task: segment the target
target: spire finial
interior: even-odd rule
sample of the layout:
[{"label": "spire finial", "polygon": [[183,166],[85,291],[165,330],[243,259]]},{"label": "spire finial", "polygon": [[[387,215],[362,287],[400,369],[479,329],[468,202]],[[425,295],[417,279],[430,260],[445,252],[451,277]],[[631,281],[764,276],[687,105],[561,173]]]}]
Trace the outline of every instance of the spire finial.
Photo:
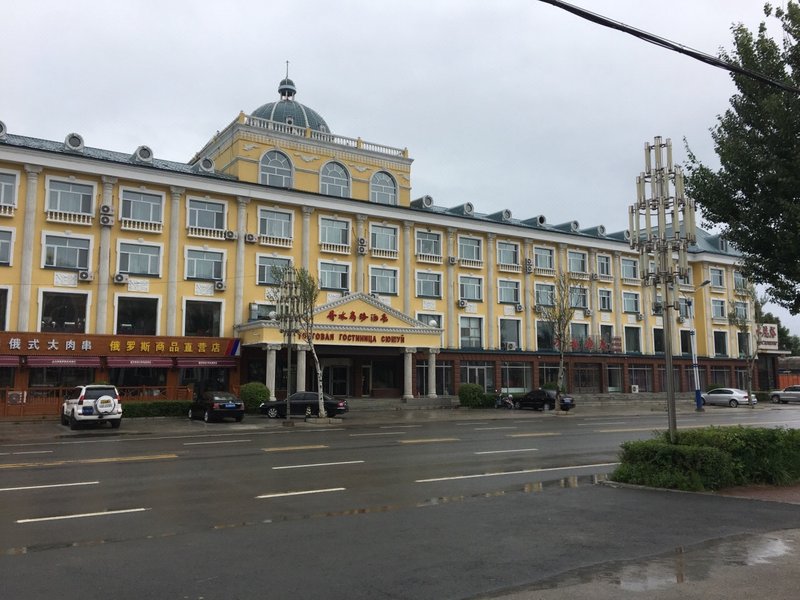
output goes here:
[{"label": "spire finial", "polygon": [[286,60],[286,77],[288,80],[289,76],[289,60]]}]

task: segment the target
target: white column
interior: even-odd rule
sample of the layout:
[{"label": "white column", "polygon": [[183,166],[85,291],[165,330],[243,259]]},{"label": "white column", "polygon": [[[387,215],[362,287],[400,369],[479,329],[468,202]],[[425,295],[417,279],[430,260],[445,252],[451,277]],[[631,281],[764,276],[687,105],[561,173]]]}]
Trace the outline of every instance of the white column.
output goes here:
[{"label": "white column", "polygon": [[247,197],[237,196],[237,226],[238,236],[236,244],[235,274],[234,291],[234,324],[245,322],[249,319],[243,313],[244,279],[245,281],[245,242],[244,238],[246,231],[247,206],[251,199]]},{"label": "white column", "polygon": [[[101,226],[98,266],[98,288],[94,332],[98,334],[106,334],[106,329],[109,294],[111,243],[111,227]],[[102,176],[103,185],[102,204],[113,208],[113,188],[117,181],[114,177]]]},{"label": "white column", "polygon": [[[525,351],[534,349],[533,341],[532,337],[535,325],[535,316],[531,309],[535,304],[535,291],[532,281],[532,274],[527,273],[526,266],[523,266],[524,297],[523,304],[524,305],[523,322]],[[524,255],[525,259],[535,260],[533,253],[532,244],[529,240],[524,243]]]},{"label": "white column", "polygon": [[279,345],[267,345],[267,352],[266,375],[266,385],[269,390],[270,395],[269,400],[274,402],[276,399],[275,393],[276,375],[276,354],[280,347]]},{"label": "white column", "polygon": [[403,288],[403,312],[407,315],[411,315],[411,291],[414,286],[414,279],[411,258],[413,245],[411,231],[413,223],[409,221],[403,221],[403,268],[401,271],[401,280],[399,283]]},{"label": "white column", "polygon": [[458,311],[456,303],[459,297],[458,290],[458,284],[456,270],[456,266],[451,264],[450,257],[457,257],[457,249],[455,243],[455,238],[457,230],[454,228],[447,228],[447,248],[448,264],[446,273],[447,281],[447,290],[443,297],[443,302],[447,303],[445,311],[447,318],[446,330],[447,348],[454,348],[458,347]]},{"label": "white column", "polygon": [[297,345],[296,362],[296,384],[295,391],[299,392],[302,391],[306,391],[306,384],[307,354],[309,347],[304,345]]},{"label": "white column", "polygon": [[316,274],[316,267],[313,271],[309,266],[310,232],[310,219],[311,215],[314,211],[313,207],[304,206],[302,209],[302,237],[301,260],[301,266],[312,274]]},{"label": "white column", "polygon": [[403,348],[404,356],[404,387],[403,400],[406,401],[413,398],[412,380],[413,354],[416,350],[416,348]]},{"label": "white column", "polygon": [[437,398],[436,389],[436,354],[440,351],[431,347],[428,351],[428,361],[427,386],[428,398]]},{"label": "white column", "polygon": [[[35,237],[35,225],[37,210],[38,177],[42,170],[42,167],[25,164],[24,167],[27,174],[23,234],[22,239],[27,241],[23,245],[20,282],[19,305],[17,323],[17,331],[29,331],[29,316],[33,291],[32,283],[33,265],[33,241]],[[38,330],[39,326],[33,329]]]},{"label": "white column", "polygon": [[180,198],[185,192],[185,188],[170,186],[171,196],[171,202],[169,228],[169,243],[167,285],[167,316],[166,331],[168,336],[175,336],[182,327],[178,327],[177,295],[178,281],[183,279],[182,275],[178,273],[179,237],[181,217],[180,210]]},{"label": "white column", "polygon": [[[365,267],[366,257],[359,253],[356,256],[356,262],[355,285],[351,288],[356,292],[364,292],[365,272]],[[357,226],[356,237],[367,239],[366,223],[367,219],[365,215],[359,214],[356,216]]]},{"label": "white column", "polygon": [[488,274],[485,284],[485,298],[487,309],[487,349],[495,349],[499,346],[496,342],[496,332],[498,325],[495,318],[495,291],[497,283],[495,277],[496,247],[496,235],[491,233],[487,235],[487,250],[486,254],[487,258]]}]

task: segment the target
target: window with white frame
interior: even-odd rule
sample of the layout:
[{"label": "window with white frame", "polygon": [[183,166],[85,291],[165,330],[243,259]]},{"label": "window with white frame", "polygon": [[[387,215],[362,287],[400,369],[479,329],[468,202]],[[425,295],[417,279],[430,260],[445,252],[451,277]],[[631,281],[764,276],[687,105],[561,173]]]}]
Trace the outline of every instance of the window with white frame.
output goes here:
[{"label": "window with white frame", "polygon": [[715,268],[711,267],[710,270],[710,278],[712,287],[724,287],[725,284],[724,279],[724,273],[723,269]]},{"label": "window with white frame", "polygon": [[424,273],[418,272],[416,276],[416,295],[419,297],[441,298],[441,281],[442,277],[440,273]]},{"label": "window with white frame", "polygon": [[679,285],[691,286],[693,279],[693,273],[692,268],[693,267],[689,266],[685,277],[677,277]]},{"label": "window with white frame", "polygon": [[570,323],[570,336],[572,340],[579,341],[587,339],[589,334],[588,324],[582,323]]},{"label": "window with white frame", "polygon": [[739,351],[739,356],[742,358],[748,357],[750,354],[750,338],[749,333],[745,332],[737,332],[737,340]]},{"label": "window with white frame", "polygon": [[331,218],[320,218],[320,239],[321,243],[341,245],[349,245],[349,222]]},{"label": "window with white frame", "polygon": [[121,218],[135,221],[151,223],[163,223],[163,199],[161,195],[134,190],[123,189],[121,195]]},{"label": "window with white frame", "polygon": [[625,343],[625,351],[628,353],[641,353],[641,329],[638,327],[630,327],[626,326],[624,329]]},{"label": "window with white frame", "polygon": [[623,311],[627,313],[640,313],[640,297],[639,293],[629,292],[623,292]]},{"label": "window with white frame", "polygon": [[278,285],[280,281],[280,274],[286,269],[291,266],[291,260],[287,258],[274,257],[270,256],[258,256],[257,261],[257,284],[273,286]]},{"label": "window with white frame", "polygon": [[478,317],[460,317],[460,344],[461,348],[482,348],[482,319]]},{"label": "window with white frame", "polygon": [[[428,313],[417,313],[416,319],[423,323],[427,326],[431,326],[441,328],[442,324],[442,315],[438,314]],[[432,322],[434,323],[432,326]]]},{"label": "window with white frame", "polygon": [[598,302],[599,310],[604,311],[613,311],[612,294],[611,290],[602,289],[598,291]]},{"label": "window with white frame", "polygon": [[442,255],[441,248],[441,236],[439,233],[435,233],[423,231],[416,231],[416,251],[417,255],[425,255],[439,257]]},{"label": "window with white frame", "polygon": [[714,351],[714,355],[720,357],[728,355],[727,342],[727,332],[721,331],[713,331]]},{"label": "window with white frame", "polygon": [[75,213],[87,215],[92,214],[92,210],[94,191],[93,186],[68,181],[50,180],[49,184],[47,202],[47,211],[53,211]]},{"label": "window with white frame", "polygon": [[12,235],[12,231],[6,230],[0,230],[0,265],[9,266],[11,262]]},{"label": "window with white frame", "polygon": [[747,288],[747,280],[741,271],[734,271],[733,274],[734,283],[734,287],[736,291],[745,291]]},{"label": "window with white frame", "polygon": [[224,256],[222,252],[188,249],[186,256],[186,277],[190,279],[220,281],[223,279],[223,268]]},{"label": "window with white frame", "polygon": [[498,280],[498,301],[501,303],[507,303],[518,304],[520,300],[520,285],[518,281],[502,280]]},{"label": "window with white frame", "polygon": [[465,300],[480,301],[482,300],[482,278],[465,276],[460,276],[459,280],[460,298]]},{"label": "window with white frame", "polygon": [[534,248],[535,266],[536,268],[545,269],[554,269],[554,253],[553,249],[536,247]]},{"label": "window with white frame", "polygon": [[349,289],[349,265],[338,263],[332,263],[324,262],[320,264],[320,289],[344,291]]},{"label": "window with white frame", "polygon": [[397,186],[394,179],[387,173],[383,171],[378,171],[372,178],[370,184],[370,201],[374,203],[389,205],[397,205]]},{"label": "window with white frame", "polygon": [[737,320],[743,321],[748,319],[748,304],[745,302],[735,302],[734,305],[735,316]]},{"label": "window with white frame", "polygon": [[0,173],[0,205],[14,207],[16,206],[16,175],[11,173]]},{"label": "window with white frame", "polygon": [[683,297],[678,299],[679,316],[686,318],[689,318],[693,316],[692,307],[693,304],[691,300]]},{"label": "window with white frame", "polygon": [[459,246],[459,258],[467,260],[478,261],[482,261],[481,244],[481,240],[476,238],[460,237],[458,242]]},{"label": "window with white frame", "polygon": [[119,248],[119,272],[135,275],[154,276],[158,276],[160,272],[160,254],[161,250],[159,246],[129,243],[120,243]]},{"label": "window with white frame", "polygon": [[44,267],[81,270],[87,270],[89,267],[89,256],[90,240],[84,238],[80,238],[52,235],[45,235],[45,254]]},{"label": "window with white frame", "polygon": [[292,188],[292,166],[288,157],[283,153],[276,150],[272,150],[265,153],[260,162],[260,183],[273,186],[288,188]]},{"label": "window with white frame", "polygon": [[570,301],[570,307],[575,308],[584,309],[588,308],[588,289],[580,286],[572,286],[569,291]]},{"label": "window with white frame", "polygon": [[188,202],[189,220],[189,227],[214,230],[225,230],[225,205],[222,203],[204,200],[190,198]]},{"label": "window with white frame", "polygon": [[321,193],[327,195],[348,198],[350,197],[350,178],[344,166],[335,162],[329,162],[323,166],[321,174]]},{"label": "window with white frame", "polygon": [[638,261],[635,259],[630,259],[622,258],[621,261],[621,275],[623,279],[639,279],[638,265]]},{"label": "window with white frame", "polygon": [[500,336],[501,348],[506,349],[508,345],[512,345],[516,348],[520,348],[520,321],[516,319],[500,319]]},{"label": "window with white frame", "polygon": [[543,306],[554,306],[554,301],[555,287],[551,284],[535,284],[535,304]]},{"label": "window with white frame", "polygon": [[611,257],[606,255],[599,255],[596,257],[597,263],[597,274],[601,276],[611,276]]},{"label": "window with white frame", "polygon": [[398,273],[396,269],[391,269],[376,267],[370,267],[370,289],[371,293],[394,295],[398,294]]},{"label": "window with white frame", "polygon": [[586,253],[575,251],[568,251],[568,256],[569,272],[574,273],[587,273],[587,266],[586,262],[587,260]]},{"label": "window with white frame", "polygon": [[498,264],[503,265],[519,265],[519,248],[517,244],[508,242],[497,242],[497,254]]},{"label": "window with white frame", "polygon": [[716,299],[712,299],[711,303],[712,305],[712,318],[717,319],[726,319],[726,313],[725,300]]},{"label": "window with white frame", "polygon": [[396,252],[398,248],[398,233],[397,228],[389,226],[377,225],[371,225],[371,246],[373,250],[380,250]]},{"label": "window with white frame", "polygon": [[259,235],[275,238],[284,239],[292,239],[293,235],[292,213],[268,209],[259,209]]}]

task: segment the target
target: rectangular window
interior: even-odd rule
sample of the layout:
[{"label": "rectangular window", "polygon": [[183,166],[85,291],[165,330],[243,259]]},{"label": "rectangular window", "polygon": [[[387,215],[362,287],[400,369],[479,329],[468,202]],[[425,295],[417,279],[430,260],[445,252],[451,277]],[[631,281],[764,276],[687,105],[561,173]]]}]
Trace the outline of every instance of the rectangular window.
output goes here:
[{"label": "rectangular window", "polygon": [[417,297],[426,297],[441,298],[441,274],[437,273],[417,273],[416,287]]},{"label": "rectangular window", "polygon": [[584,309],[588,308],[588,289],[580,286],[570,287],[569,293],[570,295],[570,306],[573,308],[577,308]]},{"label": "rectangular window", "polygon": [[734,307],[735,315],[738,320],[743,321],[748,319],[748,306],[746,302],[735,302]]},{"label": "rectangular window", "polygon": [[520,348],[520,321],[509,319],[500,319],[500,336],[501,348],[506,349],[510,343],[516,348]]},{"label": "rectangular window", "polygon": [[417,313],[417,320],[421,322],[427,326],[432,326],[436,327],[441,328],[442,324],[442,315],[438,314],[422,313]]},{"label": "rectangular window", "polygon": [[570,332],[571,340],[578,342],[578,346],[582,346],[582,341],[588,339],[588,325],[579,323],[570,323]]},{"label": "rectangular window", "polygon": [[554,270],[554,252],[552,249],[535,247],[534,251],[535,259],[535,268]]},{"label": "rectangular window", "polygon": [[611,276],[611,257],[604,255],[597,255],[597,271],[598,275],[603,276]]},{"label": "rectangular window", "polygon": [[604,290],[602,289],[598,291],[599,310],[606,311],[613,311],[612,298],[612,290]]},{"label": "rectangular window", "polygon": [[535,303],[544,306],[554,306],[554,294],[555,290],[554,285],[548,284],[535,284]]},{"label": "rectangular window", "polygon": [[621,259],[621,274],[623,279],[639,279],[638,266],[638,261],[634,259]]},{"label": "rectangular window", "polygon": [[54,180],[49,182],[47,206],[47,211],[55,211],[84,214],[88,215],[92,213],[93,191],[93,187],[89,185],[85,185],[72,182]]},{"label": "rectangular window", "polygon": [[11,249],[12,231],[0,231],[0,265],[10,265],[11,257]]},{"label": "rectangular window", "polygon": [[223,254],[218,252],[199,250],[187,250],[187,278],[191,279],[219,281],[223,280]]},{"label": "rectangular window", "polygon": [[726,315],[725,300],[712,299],[712,318],[717,319],[725,319]]},{"label": "rectangular window", "polygon": [[374,225],[371,228],[371,247],[374,249],[394,251],[397,251],[397,229],[393,227]]},{"label": "rectangular window", "polygon": [[157,246],[153,246],[125,243],[120,243],[119,272],[138,275],[158,276],[160,264],[160,248]]},{"label": "rectangular window", "polygon": [[461,348],[482,348],[482,319],[477,317],[460,317],[460,342]]},{"label": "rectangular window", "polygon": [[624,327],[625,337],[625,351],[628,353],[641,353],[641,330],[637,327]]},{"label": "rectangular window", "polygon": [[418,231],[416,233],[416,251],[417,255],[426,255],[430,256],[441,257],[441,235],[437,233]]},{"label": "rectangular window", "polygon": [[692,302],[686,298],[682,297],[678,299],[679,312],[679,316],[686,318],[692,317]]},{"label": "rectangular window", "polygon": [[8,173],[0,173],[0,205],[15,207],[16,205],[16,175]]},{"label": "rectangular window", "polygon": [[291,266],[291,261],[287,258],[281,258],[266,256],[258,256],[257,269],[257,285],[278,285],[280,278],[275,276],[280,274],[280,272]]},{"label": "rectangular window", "polygon": [[480,261],[482,260],[481,245],[481,240],[476,238],[460,237],[459,240],[459,258],[467,260]]},{"label": "rectangular window", "polygon": [[349,289],[349,269],[348,265],[333,263],[320,263],[320,288],[323,289],[344,291]]},{"label": "rectangular window", "polygon": [[714,331],[713,334],[714,344],[714,348],[715,356],[721,357],[724,356],[728,356],[727,343],[727,333],[722,331]]},{"label": "rectangular window", "polygon": [[572,273],[586,273],[586,254],[582,252],[572,251],[568,251],[568,255],[569,271]]},{"label": "rectangular window", "polygon": [[680,330],[680,342],[681,354],[686,355],[692,355],[692,331],[688,330]]},{"label": "rectangular window", "polygon": [[639,294],[631,292],[623,292],[623,311],[627,313],[640,313]]},{"label": "rectangular window", "polygon": [[189,226],[196,228],[218,230],[225,230],[225,206],[221,203],[195,199],[189,199],[188,205],[189,213]]},{"label": "rectangular window", "polygon": [[747,281],[743,274],[738,271],[734,271],[733,275],[734,281],[734,286],[735,290],[740,291],[745,291],[747,288]]},{"label": "rectangular window", "polygon": [[517,281],[499,280],[498,285],[499,289],[498,300],[501,303],[511,303],[515,304],[519,303],[520,293],[520,285]]},{"label": "rectangular window", "polygon": [[90,243],[88,239],[84,239],[51,235],[45,235],[45,259],[44,266],[58,268],[82,270],[87,270],[89,266],[89,249]]},{"label": "rectangular window", "polygon": [[376,267],[370,267],[370,289],[371,293],[396,295],[398,287],[397,282],[397,270],[393,269],[380,268]]},{"label": "rectangular window", "polygon": [[519,265],[519,253],[517,244],[506,242],[498,242],[497,246],[498,260],[498,264],[505,265]]},{"label": "rectangular window", "polygon": [[537,349],[540,351],[544,351],[553,350],[555,347],[555,336],[553,324],[545,321],[536,321],[537,341]]},{"label": "rectangular window", "polygon": [[748,357],[750,353],[749,349],[750,345],[749,340],[749,334],[745,332],[737,332],[737,341],[739,350],[739,354],[740,358],[744,358]]},{"label": "rectangular window", "polygon": [[693,279],[693,273],[692,268],[690,265],[687,270],[687,273],[685,277],[678,277],[678,283],[681,285],[691,286]]},{"label": "rectangular window", "polygon": [[710,275],[711,283],[712,287],[724,287],[724,271],[721,269],[712,267],[710,270]]},{"label": "rectangular window", "polygon": [[341,245],[349,245],[349,233],[348,222],[329,218],[320,218],[320,239],[321,243]]},{"label": "rectangular window", "polygon": [[259,212],[259,235],[264,236],[282,239],[292,239],[293,235],[292,228],[292,214],[273,210],[261,209]]},{"label": "rectangular window", "polygon": [[135,221],[153,223],[162,223],[162,198],[160,195],[144,193],[145,192],[130,190],[123,190],[121,196],[121,218]]},{"label": "rectangular window", "polygon": [[654,353],[665,353],[664,330],[659,328],[653,330],[653,335]]},{"label": "rectangular window", "polygon": [[613,333],[613,325],[600,325],[601,347],[604,343],[606,348],[610,348],[612,343]]},{"label": "rectangular window", "polygon": [[480,301],[482,300],[482,279],[475,277],[460,276],[459,280],[460,298],[465,300]]}]

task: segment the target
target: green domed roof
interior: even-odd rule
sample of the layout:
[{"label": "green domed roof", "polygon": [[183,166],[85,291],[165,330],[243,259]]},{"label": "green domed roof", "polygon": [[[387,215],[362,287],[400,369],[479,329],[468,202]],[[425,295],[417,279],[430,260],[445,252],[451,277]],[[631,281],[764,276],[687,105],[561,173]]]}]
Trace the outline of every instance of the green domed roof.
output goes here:
[{"label": "green domed roof", "polygon": [[295,100],[296,88],[293,81],[287,77],[280,82],[278,90],[281,98],[278,102],[272,102],[265,104],[253,111],[252,116],[264,119],[288,124],[299,127],[304,127],[323,132],[331,132],[325,120],[317,112]]}]

